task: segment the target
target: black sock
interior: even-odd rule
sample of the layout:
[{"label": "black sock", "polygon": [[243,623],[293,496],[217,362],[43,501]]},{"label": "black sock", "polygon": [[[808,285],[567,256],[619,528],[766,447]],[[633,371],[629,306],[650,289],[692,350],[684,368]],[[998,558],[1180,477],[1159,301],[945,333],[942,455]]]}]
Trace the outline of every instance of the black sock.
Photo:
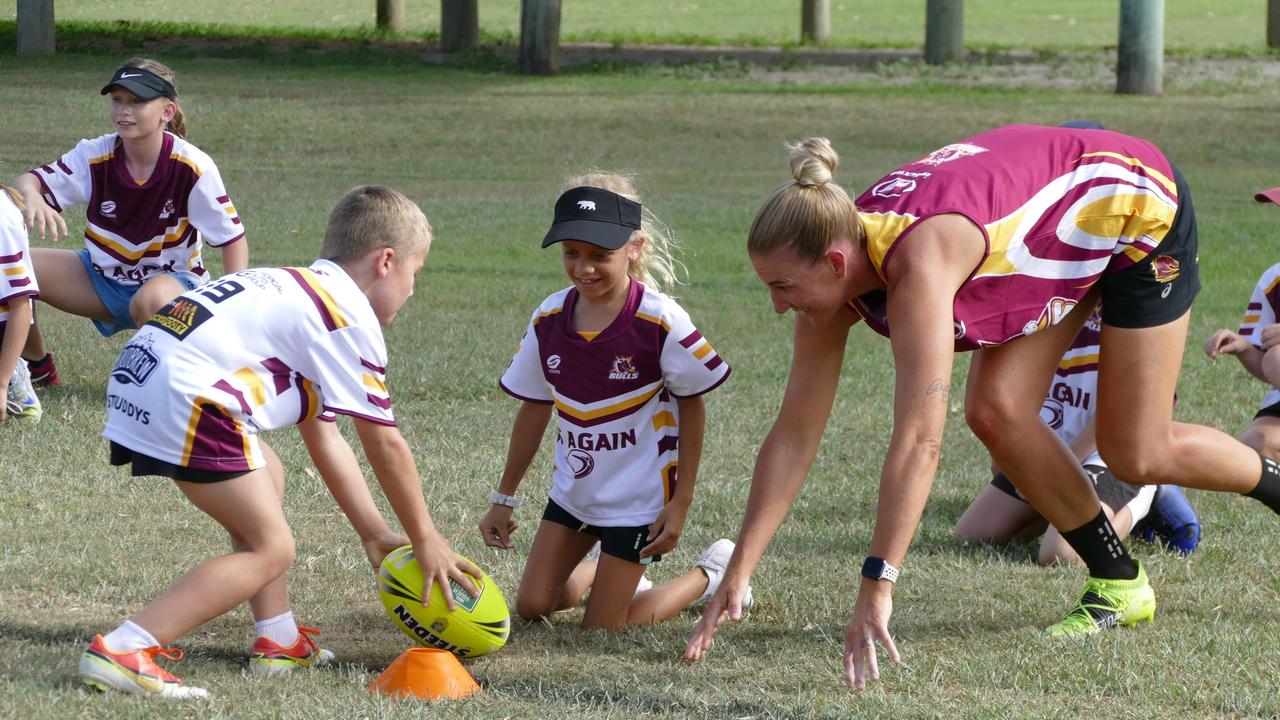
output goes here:
[{"label": "black sock", "polygon": [[1280,513],[1280,465],[1269,458],[1260,455],[1262,462],[1262,474],[1258,485],[1252,490],[1243,494],[1247,497],[1253,498],[1265,504],[1276,513]]},{"label": "black sock", "polygon": [[1060,533],[1087,566],[1090,576],[1094,578],[1127,580],[1137,578],[1138,567],[1116,534],[1104,511],[1100,509],[1097,517],[1084,525],[1075,529]]}]

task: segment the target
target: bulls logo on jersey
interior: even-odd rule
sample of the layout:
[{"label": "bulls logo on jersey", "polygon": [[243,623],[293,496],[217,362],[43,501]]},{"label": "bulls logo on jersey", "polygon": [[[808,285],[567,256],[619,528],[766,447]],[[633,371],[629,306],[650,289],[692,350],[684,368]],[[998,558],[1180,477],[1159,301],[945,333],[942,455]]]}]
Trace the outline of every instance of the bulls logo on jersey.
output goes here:
[{"label": "bulls logo on jersey", "polygon": [[174,204],[172,199],[168,199],[165,203],[159,216],[159,219],[166,220],[172,216],[176,211]]},{"label": "bulls logo on jersey", "polygon": [[1178,278],[1180,274],[1180,264],[1178,260],[1168,255],[1161,255],[1154,258],[1151,265],[1152,272],[1156,281],[1162,283],[1168,283],[1172,282]]},{"label": "bulls logo on jersey", "polygon": [[963,143],[955,143],[936,150],[917,162],[937,167],[947,162],[988,151],[987,149],[979,146]]},{"label": "bulls logo on jersey", "polygon": [[595,462],[593,456],[589,453],[580,449],[571,449],[566,454],[566,461],[569,466],[567,469],[575,479],[581,479],[591,474],[595,466]]},{"label": "bulls logo on jersey", "polygon": [[634,380],[638,378],[638,372],[633,363],[633,356],[615,356],[609,375],[609,379],[614,380]]}]

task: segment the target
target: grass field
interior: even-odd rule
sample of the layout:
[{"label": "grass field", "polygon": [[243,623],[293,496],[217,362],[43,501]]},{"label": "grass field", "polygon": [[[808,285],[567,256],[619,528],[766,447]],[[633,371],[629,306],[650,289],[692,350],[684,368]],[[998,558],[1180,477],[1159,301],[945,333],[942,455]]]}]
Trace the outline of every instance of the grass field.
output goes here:
[{"label": "grass field", "polygon": [[[1154,626],[1048,645],[1037,634],[1066,611],[1084,576],[1078,569],[1033,567],[1031,549],[957,549],[949,532],[968,501],[988,480],[984,455],[961,418],[962,358],[953,381],[955,398],[938,479],[898,589],[892,626],[905,661],[862,695],[839,684],[839,651],[870,526],[891,404],[890,345],[862,329],[855,332],[826,442],[806,487],[754,580],[757,603],[746,622],[723,631],[710,658],[694,666],[677,659],[697,615],[689,612],[653,629],[585,634],[570,611],[548,625],[516,623],[508,648],[468,665],[487,693],[470,701],[433,706],[372,696],[364,686],[406,646],[382,612],[358,544],[289,431],[269,436],[290,472],[286,508],[298,541],[298,560],[290,575],[295,610],[339,655],[337,669],[265,682],[242,674],[251,618],[243,608],[187,636],[179,674],[213,690],[204,705],[162,705],[81,692],[75,675],[78,652],[94,633],[111,628],[198,560],[223,550],[226,539],[167,482],[129,479],[105,465],[101,404],[106,370],[126,339],[98,339],[86,322],[43,311],[45,335],[58,354],[64,385],[44,393],[46,417],[36,429],[4,426],[0,470],[0,717],[725,718],[970,717],[1272,717],[1280,713],[1277,519],[1252,502],[1191,492],[1206,531],[1200,551],[1185,561],[1139,545],[1162,606]],[[1280,184],[1279,93],[1274,86],[1155,98],[955,86],[942,81],[872,84],[780,82],[733,74],[590,74],[535,80],[430,67],[381,67],[346,59],[302,65],[214,60],[176,61],[192,140],[215,157],[246,226],[255,265],[302,264],[313,258],[327,210],[344,189],[363,182],[389,183],[421,202],[438,238],[413,298],[388,333],[397,417],[416,453],[433,516],[458,550],[478,560],[512,597],[550,470],[545,451],[522,488],[520,549],[508,555],[484,548],[475,528],[499,474],[514,404],[495,385],[536,302],[565,283],[556,259],[536,248],[562,179],[591,165],[637,171],[645,200],[681,237],[692,282],[676,294],[736,373],[711,397],[702,478],[681,549],[652,571],[658,581],[679,573],[711,539],[737,533],[754,454],[777,408],[789,360],[789,320],[775,317],[742,252],[746,228],[763,197],[787,177],[782,141],[825,133],[844,154],[839,180],[855,190],[911,157],[995,124],[1089,118],[1154,140],[1180,164],[1195,189],[1205,284],[1188,342],[1178,416],[1235,431],[1250,419],[1263,389],[1230,360],[1211,365],[1197,349],[1212,328],[1234,326],[1259,273],[1275,260],[1280,211],[1253,204],[1252,191]],[[119,57],[68,54],[45,61],[0,56],[0,177],[10,177],[108,130],[97,91]],[[84,217],[72,211],[73,239]]]},{"label": "grass field", "polygon": [[[562,3],[562,39],[567,42],[583,41],[769,45],[794,44],[800,39],[800,0],[644,0],[569,0]],[[56,6],[57,20],[84,22],[139,21],[243,27],[337,31],[373,27],[375,20],[375,0],[290,0],[234,5],[193,0],[81,0]],[[1119,4],[1112,0],[1078,0],[1068,3],[1047,1],[971,0],[965,4],[965,39],[971,48],[1097,49],[1116,45]],[[1259,51],[1265,47],[1266,0],[1179,0],[1166,4],[1166,44],[1170,49]],[[925,1],[833,0],[830,4],[831,36],[827,44],[836,47],[919,47],[924,41]],[[507,41],[519,36],[520,0],[479,3],[480,28],[490,38]],[[412,35],[439,33],[440,5],[439,1],[406,2],[406,30]],[[14,4],[0,10],[0,19],[14,18]]]}]

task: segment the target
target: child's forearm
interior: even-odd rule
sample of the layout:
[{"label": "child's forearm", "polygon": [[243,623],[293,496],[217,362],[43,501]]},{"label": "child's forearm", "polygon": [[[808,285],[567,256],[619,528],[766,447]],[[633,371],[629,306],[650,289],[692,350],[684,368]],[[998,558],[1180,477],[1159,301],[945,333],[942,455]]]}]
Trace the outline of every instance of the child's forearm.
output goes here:
[{"label": "child's forearm", "polygon": [[523,402],[513,424],[505,466],[497,491],[507,495],[514,495],[529,466],[541,445],[543,435],[554,407],[550,404]]},{"label": "child's forearm", "polygon": [[228,274],[238,272],[248,267],[249,252],[246,238],[241,238],[221,247],[224,273]]},{"label": "child's forearm", "polygon": [[677,485],[672,500],[681,502],[688,506],[692,501],[703,445],[705,429],[705,404],[701,397],[678,398],[679,420],[678,468]]},{"label": "child's forearm", "polygon": [[33,173],[27,172],[14,179],[14,187],[22,196],[25,202],[30,204],[33,197],[40,198],[41,182]]},{"label": "child's forearm", "polygon": [[32,316],[31,304],[26,296],[11,300],[7,324],[0,325],[0,330],[3,334],[3,339],[0,343],[0,388],[7,387],[15,368],[28,335]]},{"label": "child's forearm", "polygon": [[313,461],[331,495],[339,506],[362,541],[390,531],[388,524],[375,503],[354,453],[335,423],[313,419],[299,425],[298,429]]},{"label": "child's forearm", "polygon": [[397,428],[357,418],[354,423],[367,458],[384,492],[405,533],[414,545],[424,544],[429,545],[443,541],[433,523],[426,507],[421,483],[411,451]]},{"label": "child's forearm", "polygon": [[1262,359],[1265,353],[1255,346],[1250,345],[1248,348],[1241,352],[1235,354],[1235,356],[1242,366],[1254,377],[1266,383],[1267,381],[1262,368]]}]

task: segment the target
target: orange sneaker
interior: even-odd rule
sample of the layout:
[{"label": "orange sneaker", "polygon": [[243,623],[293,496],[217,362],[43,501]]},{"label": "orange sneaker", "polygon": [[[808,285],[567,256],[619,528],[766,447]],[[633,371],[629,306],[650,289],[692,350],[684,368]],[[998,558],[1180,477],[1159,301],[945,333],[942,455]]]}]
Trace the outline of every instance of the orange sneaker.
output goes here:
[{"label": "orange sneaker", "polygon": [[176,648],[162,648],[155,646],[131,652],[115,653],[106,648],[101,635],[97,635],[82,654],[79,665],[82,682],[87,686],[98,691],[116,690],[130,694],[180,699],[206,698],[208,694],[205,689],[186,686],[183,681],[160,667],[154,660],[157,655],[177,661],[183,659],[183,650]]},{"label": "orange sneaker", "polygon": [[282,647],[274,641],[265,637],[258,637],[253,644],[249,661],[249,670],[257,674],[269,675],[290,673],[295,667],[314,668],[326,665],[333,661],[334,655],[331,651],[319,648],[312,636],[321,634],[315,627],[298,626],[298,639],[289,648]]}]

